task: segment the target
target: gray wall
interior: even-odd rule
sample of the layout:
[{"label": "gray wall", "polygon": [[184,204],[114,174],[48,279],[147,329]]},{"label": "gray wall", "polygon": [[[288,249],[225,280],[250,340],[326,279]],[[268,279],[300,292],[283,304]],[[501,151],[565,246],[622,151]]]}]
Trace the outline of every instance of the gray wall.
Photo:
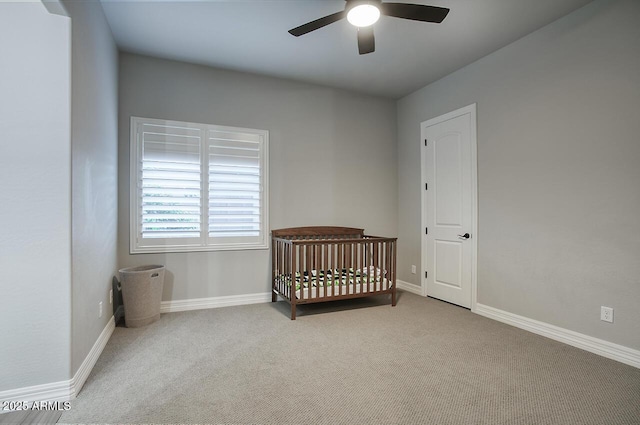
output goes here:
[{"label": "gray wall", "polygon": [[[109,299],[112,277],[117,271],[117,106],[118,53],[100,4],[96,2],[81,2],[64,0],[64,4],[72,20],[72,163],[72,375],[77,371],[113,314]],[[98,318],[98,304],[103,301],[103,316]]]},{"label": "gray wall", "polygon": [[0,7],[0,197],[2,204],[0,208],[0,294],[0,392],[13,389],[68,380],[70,376],[71,297],[71,260],[70,111],[70,22],[67,17],[50,15],[41,3],[2,2]]},{"label": "gray wall", "polygon": [[[499,309],[640,350],[640,310],[637,305],[640,298],[640,118],[640,2],[633,0],[597,1],[476,62],[398,101],[399,221],[399,278],[420,285],[419,276],[409,274],[410,264],[420,264],[420,122],[475,102],[478,104],[478,147],[479,209],[478,302]],[[615,308],[615,324],[599,321],[600,305]]]},{"label": "gray wall", "polygon": [[310,225],[337,225],[362,227],[372,234],[395,236],[397,219],[396,116],[395,101],[317,86],[122,53],[120,57],[119,132],[119,207],[118,242],[120,266],[160,263],[168,267],[163,300],[176,300],[270,292],[270,255],[268,250],[129,255],[129,117],[135,116],[264,129],[270,131],[270,228]]}]

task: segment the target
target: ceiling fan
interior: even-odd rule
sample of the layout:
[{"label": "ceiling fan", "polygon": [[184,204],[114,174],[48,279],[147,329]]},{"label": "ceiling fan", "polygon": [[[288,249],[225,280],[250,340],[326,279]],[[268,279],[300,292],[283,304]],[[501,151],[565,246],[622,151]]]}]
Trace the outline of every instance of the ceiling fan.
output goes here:
[{"label": "ceiling fan", "polygon": [[349,22],[358,28],[358,47],[360,55],[375,52],[375,39],[372,25],[383,15],[424,22],[441,23],[448,14],[450,9],[440,7],[416,4],[383,2],[379,0],[346,0],[346,5],[344,10],[318,19],[289,30],[290,35],[298,37],[338,21],[346,17]]}]

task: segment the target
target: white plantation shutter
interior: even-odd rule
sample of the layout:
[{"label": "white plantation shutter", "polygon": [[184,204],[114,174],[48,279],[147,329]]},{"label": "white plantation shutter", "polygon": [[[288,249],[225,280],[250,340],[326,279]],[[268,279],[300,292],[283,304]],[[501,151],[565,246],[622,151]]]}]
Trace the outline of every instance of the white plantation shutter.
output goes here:
[{"label": "white plantation shutter", "polygon": [[268,131],[245,129],[132,117],[131,177],[131,252],[153,252],[267,248],[267,215]]},{"label": "white plantation shutter", "polygon": [[209,237],[214,238],[234,240],[241,238],[250,241],[261,237],[262,228],[263,188],[262,161],[264,157],[262,137],[256,134],[233,132],[210,131],[208,139],[209,195]]},{"label": "white plantation shutter", "polygon": [[141,238],[201,238],[201,163],[200,158],[201,130],[183,127],[151,125],[145,124],[142,129],[142,170],[140,181],[142,201],[141,206]]}]

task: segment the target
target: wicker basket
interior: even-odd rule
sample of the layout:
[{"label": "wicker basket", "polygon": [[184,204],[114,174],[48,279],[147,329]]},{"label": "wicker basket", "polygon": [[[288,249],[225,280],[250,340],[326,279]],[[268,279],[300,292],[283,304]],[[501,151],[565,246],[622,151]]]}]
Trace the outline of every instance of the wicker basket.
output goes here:
[{"label": "wicker basket", "polygon": [[148,265],[144,266],[130,267],[119,270],[121,280],[125,317],[125,323],[127,327],[139,327],[144,326],[159,320],[160,316],[160,308],[163,289],[165,267],[161,265]]}]

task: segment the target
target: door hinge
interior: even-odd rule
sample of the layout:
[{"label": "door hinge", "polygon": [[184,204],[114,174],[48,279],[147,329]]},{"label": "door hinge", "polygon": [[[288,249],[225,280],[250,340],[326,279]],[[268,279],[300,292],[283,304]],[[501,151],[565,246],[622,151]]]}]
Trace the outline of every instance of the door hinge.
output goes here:
[{"label": "door hinge", "polygon": [[429,184],[425,183],[425,190],[428,190],[428,185]]},{"label": "door hinge", "polygon": [[429,277],[428,276],[428,272],[426,270],[425,272],[425,278]]},{"label": "door hinge", "polygon": [[425,228],[425,234],[428,234],[428,228]]}]

